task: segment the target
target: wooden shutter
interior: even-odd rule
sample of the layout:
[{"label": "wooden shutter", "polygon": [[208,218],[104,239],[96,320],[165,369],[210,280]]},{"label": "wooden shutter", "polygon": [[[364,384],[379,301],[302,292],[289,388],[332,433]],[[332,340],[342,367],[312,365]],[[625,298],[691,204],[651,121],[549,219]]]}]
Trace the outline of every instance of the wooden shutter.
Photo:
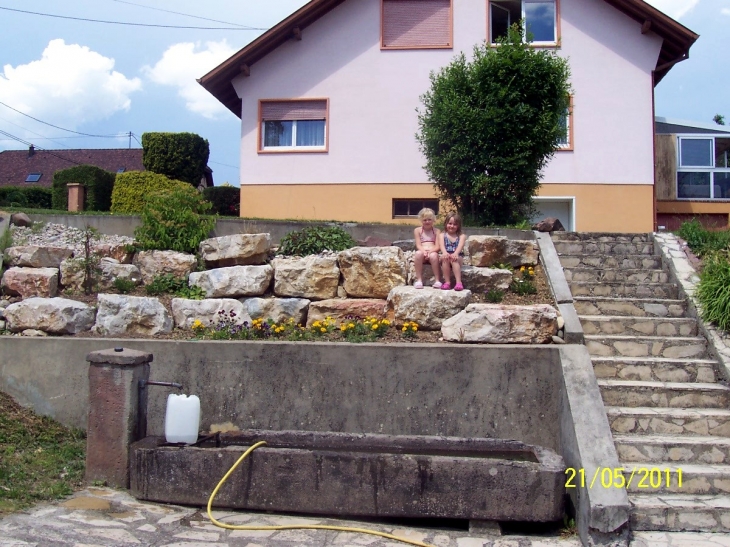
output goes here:
[{"label": "wooden shutter", "polygon": [[291,101],[265,101],[261,103],[261,114],[262,120],[267,121],[294,120],[321,120],[326,119],[327,107],[327,100],[293,100]]},{"label": "wooden shutter", "polygon": [[383,0],[382,47],[408,48],[429,47],[451,47],[451,0]]}]

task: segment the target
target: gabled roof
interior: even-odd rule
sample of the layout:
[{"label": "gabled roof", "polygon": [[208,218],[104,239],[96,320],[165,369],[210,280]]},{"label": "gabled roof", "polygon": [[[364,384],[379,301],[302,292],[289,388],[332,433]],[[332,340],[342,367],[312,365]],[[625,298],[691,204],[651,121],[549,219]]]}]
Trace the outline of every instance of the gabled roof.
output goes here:
[{"label": "gabled roof", "polygon": [[[199,83],[235,114],[240,117],[241,102],[230,81],[242,73],[248,75],[251,66],[290,39],[301,39],[301,31],[346,0],[310,0],[307,4],[257,38],[224,62],[199,79]],[[642,0],[604,0],[609,4],[640,23],[642,33],[653,32],[664,39],[655,70],[655,85],[664,77],[674,64],[688,58],[691,45],[698,39],[698,35]]]},{"label": "gabled roof", "polygon": [[[51,187],[54,173],[58,171],[79,165],[92,165],[114,173],[123,167],[125,171],[138,170],[144,170],[141,147],[130,149],[99,149],[47,150],[26,149],[22,150],[6,150],[0,152],[0,186],[30,186]],[[40,179],[34,183],[26,183],[26,178],[32,173],[42,173]]]}]

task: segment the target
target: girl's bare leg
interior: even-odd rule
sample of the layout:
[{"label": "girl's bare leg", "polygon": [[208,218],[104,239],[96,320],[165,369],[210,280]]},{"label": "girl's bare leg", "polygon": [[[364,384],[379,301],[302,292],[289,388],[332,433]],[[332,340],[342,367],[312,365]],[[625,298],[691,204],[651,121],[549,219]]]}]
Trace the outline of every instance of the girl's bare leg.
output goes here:
[{"label": "girl's bare leg", "polygon": [[445,283],[450,283],[451,271],[451,264],[449,259],[447,255],[446,257],[443,258],[442,263],[444,282]]},{"label": "girl's bare leg", "polygon": [[431,251],[428,256],[433,272],[434,277],[436,282],[440,282],[439,254],[435,251]]},{"label": "girl's bare leg", "polygon": [[460,256],[458,259],[449,265],[453,268],[454,276],[456,284],[462,284],[461,271],[463,260]]},{"label": "girl's bare leg", "polygon": [[424,252],[420,250],[416,252],[414,259],[414,263],[416,274],[416,280],[422,282],[422,277],[424,257]]}]

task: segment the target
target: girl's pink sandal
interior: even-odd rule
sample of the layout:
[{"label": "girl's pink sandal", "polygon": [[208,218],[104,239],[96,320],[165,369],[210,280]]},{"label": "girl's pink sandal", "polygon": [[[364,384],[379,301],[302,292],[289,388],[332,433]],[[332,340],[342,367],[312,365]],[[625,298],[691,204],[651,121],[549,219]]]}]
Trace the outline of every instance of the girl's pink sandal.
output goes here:
[{"label": "girl's pink sandal", "polygon": [[450,290],[451,288],[450,282],[449,284],[448,282],[443,284],[442,283],[441,288],[443,290]]},{"label": "girl's pink sandal", "polygon": [[457,283],[454,288],[455,291],[462,291],[464,288],[462,284],[461,283]]}]

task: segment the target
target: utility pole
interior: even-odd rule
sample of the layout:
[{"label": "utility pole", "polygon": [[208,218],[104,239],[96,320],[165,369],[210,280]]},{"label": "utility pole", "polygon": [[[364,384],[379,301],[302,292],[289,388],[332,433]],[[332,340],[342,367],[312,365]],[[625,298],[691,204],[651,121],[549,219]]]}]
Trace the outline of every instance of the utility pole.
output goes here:
[{"label": "utility pole", "polygon": [[129,149],[131,149],[131,143],[132,133],[130,130],[129,135]]}]

